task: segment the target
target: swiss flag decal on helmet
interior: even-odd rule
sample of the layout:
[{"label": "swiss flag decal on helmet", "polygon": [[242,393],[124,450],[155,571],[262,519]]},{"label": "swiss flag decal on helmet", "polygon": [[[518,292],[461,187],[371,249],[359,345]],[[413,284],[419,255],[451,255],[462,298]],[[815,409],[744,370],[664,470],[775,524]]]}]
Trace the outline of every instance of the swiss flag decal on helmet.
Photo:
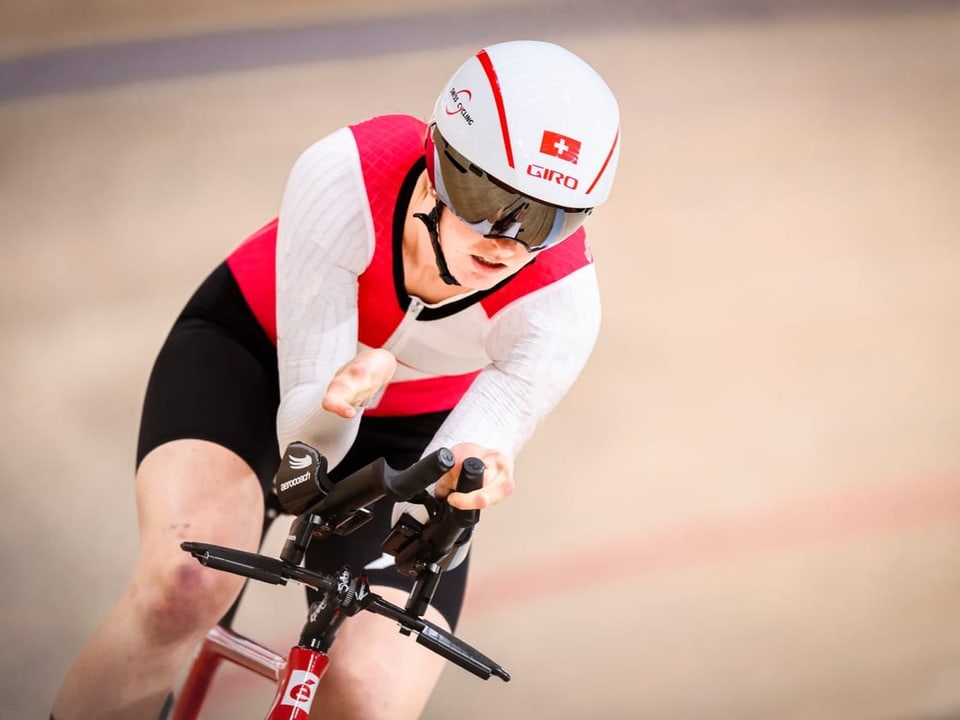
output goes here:
[{"label": "swiss flag decal on helmet", "polygon": [[543,134],[540,150],[541,153],[551,155],[563,160],[576,164],[578,160],[581,147],[581,142],[572,138],[546,129]]}]

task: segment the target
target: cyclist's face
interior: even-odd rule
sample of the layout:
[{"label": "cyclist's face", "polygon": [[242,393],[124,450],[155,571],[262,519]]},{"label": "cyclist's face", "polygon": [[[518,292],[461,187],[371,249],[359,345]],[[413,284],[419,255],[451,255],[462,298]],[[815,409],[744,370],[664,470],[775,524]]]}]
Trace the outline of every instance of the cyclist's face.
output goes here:
[{"label": "cyclist's face", "polygon": [[485,290],[491,288],[514,273],[533,260],[536,254],[528,252],[521,243],[512,240],[486,237],[473,229],[446,208],[440,216],[439,229],[440,240],[450,272],[466,288],[474,290]]}]

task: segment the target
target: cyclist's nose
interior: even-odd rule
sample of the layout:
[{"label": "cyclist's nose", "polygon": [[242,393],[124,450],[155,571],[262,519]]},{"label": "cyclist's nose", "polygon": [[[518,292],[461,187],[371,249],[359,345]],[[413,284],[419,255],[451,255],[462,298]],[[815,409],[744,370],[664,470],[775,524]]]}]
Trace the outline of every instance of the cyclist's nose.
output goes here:
[{"label": "cyclist's nose", "polygon": [[512,257],[523,249],[522,244],[515,240],[505,238],[493,237],[486,238],[492,249],[495,259],[503,259]]}]

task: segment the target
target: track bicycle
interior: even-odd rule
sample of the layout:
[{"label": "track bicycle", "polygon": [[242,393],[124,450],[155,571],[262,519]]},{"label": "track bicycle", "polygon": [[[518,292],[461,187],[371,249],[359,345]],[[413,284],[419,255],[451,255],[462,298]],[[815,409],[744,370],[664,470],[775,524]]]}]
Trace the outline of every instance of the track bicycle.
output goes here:
[{"label": "track bicycle", "polygon": [[[264,532],[279,511],[295,516],[278,558],[205,543],[184,541],[180,546],[205,566],[269,584],[284,585],[291,580],[321,592],[321,599],[311,604],[297,644],[285,656],[230,629],[233,610],[208,632],[192,662],[168,716],[172,720],[197,720],[217,667],[226,660],[275,682],[277,691],[265,720],[307,720],[320,680],[329,665],[329,651],[344,620],[364,610],[395,620],[403,635],[415,635],[417,643],[484,680],[495,676],[506,682],[511,678],[505,669],[457,637],[423,618],[443,573],[457,552],[465,551],[480,511],[463,511],[433,497],[426,489],[455,466],[453,452],[443,447],[399,472],[381,458],[333,484],[327,474],[327,459],[311,446],[297,442],[287,447],[274,482],[275,498],[280,508],[266,514]],[[313,571],[301,566],[308,544],[335,535],[349,535],[372,518],[371,506],[382,499],[416,502],[426,507],[428,519],[425,523],[405,512],[382,543],[384,552],[394,556],[397,570],[415,580],[404,608],[394,604],[371,591],[365,575],[344,567],[332,574]],[[480,488],[485,465],[478,458],[467,458],[462,464],[457,487],[462,493]]]}]

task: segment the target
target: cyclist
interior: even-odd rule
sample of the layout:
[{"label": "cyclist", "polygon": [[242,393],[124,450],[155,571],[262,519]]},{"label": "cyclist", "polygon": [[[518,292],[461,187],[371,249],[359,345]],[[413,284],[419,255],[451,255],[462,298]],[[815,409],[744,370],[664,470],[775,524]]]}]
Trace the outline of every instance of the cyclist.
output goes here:
[{"label": "cyclist", "polygon": [[[283,448],[294,440],[314,445],[328,458],[335,479],[381,456],[398,468],[443,445],[453,449],[458,464],[434,489],[458,509],[482,509],[513,492],[513,460],[535,429],[576,380],[594,346],[600,320],[599,292],[582,222],[610,193],[619,153],[619,112],[615,98],[600,76],[580,58],[555,44],[514,40],[488,46],[466,61],[442,89],[428,123],[401,115],[376,117],[336,131],[307,148],[291,171],[277,218],[256,232],[209,275],[185,306],[158,354],[147,388],[140,427],[136,482],[142,550],[124,594],[73,662],[53,707],[57,720],[156,718],[182,667],[207,630],[223,616],[238,594],[242,579],[202,567],[178,547],[186,539],[257,550],[265,502]],[[390,622],[363,612],[343,625],[313,710],[323,718],[414,718],[423,710],[444,663],[395,631]],[[306,563],[327,570],[365,567],[375,591],[402,605],[408,588],[403,577],[382,561],[380,545],[392,522],[389,506],[355,534],[314,544]],[[467,561],[445,573],[427,618],[450,629],[458,622],[466,582]],[[486,463],[483,488],[467,494],[453,492],[461,461],[472,454]]]}]

